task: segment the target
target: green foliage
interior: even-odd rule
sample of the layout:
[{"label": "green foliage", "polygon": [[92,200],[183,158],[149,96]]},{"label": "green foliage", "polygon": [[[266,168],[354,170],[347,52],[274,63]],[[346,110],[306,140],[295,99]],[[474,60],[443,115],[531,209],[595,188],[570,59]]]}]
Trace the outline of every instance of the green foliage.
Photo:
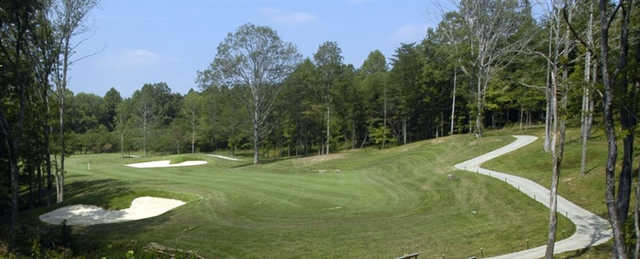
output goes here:
[{"label": "green foliage", "polygon": [[393,137],[392,133],[390,128],[382,124],[382,120],[378,118],[376,119],[372,119],[369,121],[369,125],[368,129],[369,133],[369,137],[373,143],[379,147],[382,147],[383,143],[390,144],[395,144],[397,139]]}]

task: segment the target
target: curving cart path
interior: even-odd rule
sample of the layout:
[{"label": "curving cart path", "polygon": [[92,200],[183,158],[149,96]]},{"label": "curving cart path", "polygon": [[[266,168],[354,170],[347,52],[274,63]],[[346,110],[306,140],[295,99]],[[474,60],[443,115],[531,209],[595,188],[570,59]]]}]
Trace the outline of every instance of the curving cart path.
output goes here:
[{"label": "curving cart path", "polygon": [[[556,242],[554,254],[586,248],[607,242],[612,236],[610,226],[608,221],[600,217],[562,197],[558,195],[558,202],[557,207],[558,213],[564,215],[576,225],[576,231],[573,235],[566,239]],[[491,170],[480,168],[481,164],[492,159],[520,148],[533,142],[538,138],[534,136],[515,135],[516,139],[515,141],[503,147],[475,158],[456,164],[455,168],[489,176],[502,180],[516,188],[549,208],[550,190],[535,182],[525,178]],[[499,256],[491,258],[539,258],[544,256],[546,245]]]}]

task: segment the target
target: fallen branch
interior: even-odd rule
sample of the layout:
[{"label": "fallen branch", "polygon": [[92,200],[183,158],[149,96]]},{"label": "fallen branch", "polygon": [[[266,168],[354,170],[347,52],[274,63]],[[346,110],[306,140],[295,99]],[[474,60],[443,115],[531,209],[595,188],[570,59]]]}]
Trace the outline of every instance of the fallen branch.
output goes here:
[{"label": "fallen branch", "polygon": [[181,249],[168,247],[162,245],[154,242],[150,243],[143,248],[149,252],[153,252],[169,256],[173,259],[176,255],[176,253],[188,254],[189,255],[199,259],[204,259],[204,257],[200,255],[195,251],[190,250],[186,250],[186,251]]}]

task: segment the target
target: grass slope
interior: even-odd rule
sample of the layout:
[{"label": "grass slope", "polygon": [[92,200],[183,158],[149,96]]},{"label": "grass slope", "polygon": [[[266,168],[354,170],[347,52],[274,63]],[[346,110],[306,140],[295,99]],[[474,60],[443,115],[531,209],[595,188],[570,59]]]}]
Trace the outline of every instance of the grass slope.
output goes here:
[{"label": "grass slope", "polygon": [[[207,160],[210,164],[193,167],[141,169],[125,167],[126,163],[165,159],[179,161],[183,158],[165,157],[122,160],[118,154],[73,156],[68,161],[68,204],[87,203],[114,208],[127,207],[129,202],[138,195],[151,195],[184,199],[191,202],[159,217],[132,222],[74,228],[76,239],[89,257],[125,254],[117,248],[123,243],[142,245],[153,242],[176,248],[196,250],[206,257],[264,258],[353,257],[390,258],[417,251],[424,257],[465,258],[469,256],[493,255],[515,251],[544,244],[547,225],[548,209],[500,181],[453,169],[454,164],[487,152],[513,141],[510,136],[490,136],[479,140],[467,135],[462,135],[415,143],[385,150],[369,149],[339,153],[326,157],[310,157],[284,160],[256,166],[241,162],[218,159],[199,154],[189,155],[189,159]],[[560,220],[559,238],[568,237],[575,229],[563,216]],[[40,211],[34,211],[24,220],[35,220]],[[447,174],[456,174],[456,180],[448,180]],[[91,170],[87,170],[87,163],[91,163]]]}]

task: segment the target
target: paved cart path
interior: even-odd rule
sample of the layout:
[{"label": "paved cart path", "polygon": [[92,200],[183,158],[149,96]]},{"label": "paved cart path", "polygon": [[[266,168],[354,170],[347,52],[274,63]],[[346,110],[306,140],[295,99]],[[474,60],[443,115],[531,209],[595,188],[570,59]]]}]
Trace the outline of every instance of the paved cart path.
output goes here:
[{"label": "paved cart path", "polygon": [[[557,209],[560,214],[564,215],[576,225],[576,231],[573,235],[566,239],[556,242],[555,247],[555,254],[597,245],[606,242],[612,237],[610,226],[608,221],[600,217],[562,197],[558,195],[558,200]],[[521,177],[491,170],[481,168],[480,165],[485,162],[502,155],[518,149],[535,141],[538,138],[534,136],[516,135],[516,140],[508,145],[472,159],[456,164],[455,168],[485,175],[504,181],[549,208],[550,191],[543,186],[531,180]],[[491,258],[539,258],[544,256],[546,245],[498,256]]]}]

